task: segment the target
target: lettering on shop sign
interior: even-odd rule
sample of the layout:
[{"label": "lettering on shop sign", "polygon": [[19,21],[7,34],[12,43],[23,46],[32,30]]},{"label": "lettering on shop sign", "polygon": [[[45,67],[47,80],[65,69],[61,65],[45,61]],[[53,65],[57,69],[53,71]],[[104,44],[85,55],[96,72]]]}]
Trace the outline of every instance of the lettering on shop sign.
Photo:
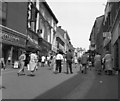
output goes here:
[{"label": "lettering on shop sign", "polygon": [[10,35],[9,35],[5,33],[2,33],[2,39],[7,40],[9,40],[15,42],[15,41],[18,42],[19,40],[20,39],[14,36]]}]

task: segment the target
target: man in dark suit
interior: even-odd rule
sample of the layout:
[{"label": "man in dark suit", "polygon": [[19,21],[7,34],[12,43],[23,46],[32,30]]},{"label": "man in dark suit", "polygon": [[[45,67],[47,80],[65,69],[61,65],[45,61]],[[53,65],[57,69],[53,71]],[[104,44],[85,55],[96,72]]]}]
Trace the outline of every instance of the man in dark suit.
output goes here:
[{"label": "man in dark suit", "polygon": [[73,55],[70,49],[69,50],[66,55],[66,59],[67,69],[67,75],[69,73],[69,69],[71,74],[73,73],[72,70],[72,63]]}]

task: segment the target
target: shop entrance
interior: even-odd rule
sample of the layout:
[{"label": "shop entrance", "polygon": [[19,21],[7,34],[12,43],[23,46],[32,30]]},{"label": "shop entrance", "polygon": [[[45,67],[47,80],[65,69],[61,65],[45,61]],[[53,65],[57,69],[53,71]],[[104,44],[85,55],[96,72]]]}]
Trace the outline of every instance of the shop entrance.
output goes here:
[{"label": "shop entrance", "polygon": [[6,64],[9,54],[9,53],[11,49],[11,45],[3,44],[2,47],[2,57],[4,58],[5,64]]},{"label": "shop entrance", "polygon": [[120,62],[119,55],[119,47],[118,40],[117,40],[114,47],[114,68],[118,70],[119,66],[119,60]]}]

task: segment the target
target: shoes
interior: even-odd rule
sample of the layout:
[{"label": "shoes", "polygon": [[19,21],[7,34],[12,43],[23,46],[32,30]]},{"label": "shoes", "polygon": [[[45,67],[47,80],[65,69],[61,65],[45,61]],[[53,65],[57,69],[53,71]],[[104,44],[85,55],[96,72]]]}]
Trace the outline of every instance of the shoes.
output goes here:
[{"label": "shoes", "polygon": [[73,74],[73,72],[70,73]]}]

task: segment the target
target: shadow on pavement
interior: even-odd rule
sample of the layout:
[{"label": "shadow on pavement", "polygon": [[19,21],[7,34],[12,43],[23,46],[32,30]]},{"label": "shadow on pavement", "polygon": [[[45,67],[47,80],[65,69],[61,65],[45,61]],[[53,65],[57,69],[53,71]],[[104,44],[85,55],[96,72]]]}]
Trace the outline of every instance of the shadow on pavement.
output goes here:
[{"label": "shadow on pavement", "polygon": [[[76,74],[78,75],[75,75],[71,78],[67,80],[55,87],[42,94],[38,96],[32,100],[30,101],[35,101],[37,99],[61,99],[65,97],[66,95],[67,97],[67,93],[68,94],[77,86],[82,82],[83,82],[83,78],[80,77],[80,74]],[[72,74],[67,74],[70,75]]]},{"label": "shadow on pavement", "polygon": [[0,86],[0,89],[6,89],[6,87],[4,86]]},{"label": "shadow on pavement", "polygon": [[36,75],[34,74],[29,74],[26,76],[34,77]]}]

